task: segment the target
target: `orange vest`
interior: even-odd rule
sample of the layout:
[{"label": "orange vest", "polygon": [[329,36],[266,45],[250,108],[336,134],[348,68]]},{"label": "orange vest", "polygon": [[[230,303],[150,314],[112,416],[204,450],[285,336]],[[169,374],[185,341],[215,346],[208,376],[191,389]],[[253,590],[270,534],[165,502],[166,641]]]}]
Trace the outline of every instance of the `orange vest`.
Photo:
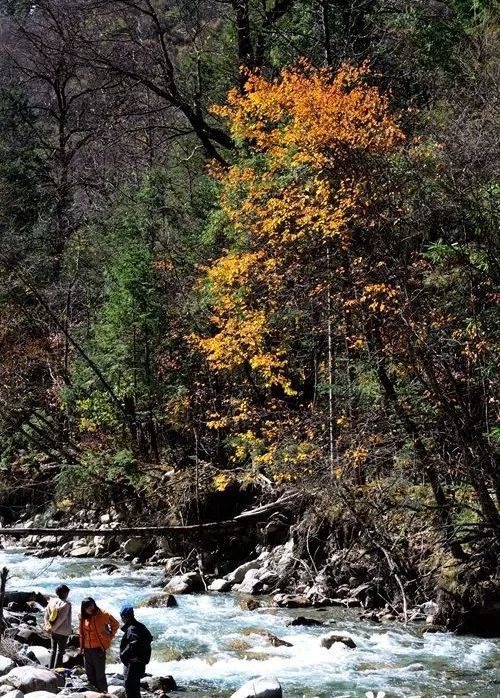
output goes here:
[{"label": "orange vest", "polygon": [[91,617],[87,619],[80,618],[80,645],[81,649],[101,648],[105,650],[109,648],[114,637],[119,627],[119,622],[110,614],[99,609],[97,613]]}]

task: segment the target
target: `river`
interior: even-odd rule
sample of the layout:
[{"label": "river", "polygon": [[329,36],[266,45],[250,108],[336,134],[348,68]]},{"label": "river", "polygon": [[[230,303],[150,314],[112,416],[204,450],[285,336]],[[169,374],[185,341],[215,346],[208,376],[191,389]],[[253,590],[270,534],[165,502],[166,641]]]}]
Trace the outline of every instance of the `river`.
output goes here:
[{"label": "river", "polygon": [[[227,696],[244,682],[258,675],[275,676],[282,683],[285,698],[363,698],[367,691],[385,691],[387,697],[430,698],[467,696],[477,698],[498,698],[500,694],[500,641],[438,633],[421,636],[415,626],[407,628],[397,624],[374,624],[357,620],[356,612],[333,609],[300,613],[267,607],[252,612],[241,610],[236,594],[203,594],[178,597],[179,607],[172,609],[137,608],[136,616],[149,627],[155,638],[149,672],[155,675],[172,674],[180,686],[198,689],[198,696]],[[52,592],[57,584],[64,582],[70,586],[75,621],[81,599],[90,594],[105,609],[117,615],[123,601],[138,605],[157,591],[162,574],[159,569],[121,565],[119,572],[110,575],[97,568],[104,560],[76,560],[65,558],[40,559],[26,556],[19,550],[0,551],[0,565],[10,569],[8,588]],[[320,647],[319,636],[332,631],[351,636],[357,645],[356,650],[337,643],[329,650]],[[331,623],[328,627],[286,627],[289,618],[305,614]],[[291,643],[293,647],[273,647],[259,631],[266,630]]]}]

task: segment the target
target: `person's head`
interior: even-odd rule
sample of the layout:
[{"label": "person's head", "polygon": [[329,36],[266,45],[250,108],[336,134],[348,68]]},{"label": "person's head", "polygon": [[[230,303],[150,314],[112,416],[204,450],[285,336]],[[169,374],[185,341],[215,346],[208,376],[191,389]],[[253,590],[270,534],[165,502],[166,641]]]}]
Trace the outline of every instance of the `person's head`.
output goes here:
[{"label": "person's head", "polygon": [[57,596],[62,600],[64,601],[67,599],[70,590],[68,586],[64,584],[62,584],[57,587],[55,591]]},{"label": "person's head", "polygon": [[99,610],[95,601],[92,597],[87,597],[82,601],[81,606],[81,617],[85,619],[85,618],[89,618],[95,615]]},{"label": "person's head", "polygon": [[125,623],[129,622],[134,619],[134,610],[132,606],[128,604],[124,604],[126,605],[123,605],[120,611],[120,615],[123,622]]}]

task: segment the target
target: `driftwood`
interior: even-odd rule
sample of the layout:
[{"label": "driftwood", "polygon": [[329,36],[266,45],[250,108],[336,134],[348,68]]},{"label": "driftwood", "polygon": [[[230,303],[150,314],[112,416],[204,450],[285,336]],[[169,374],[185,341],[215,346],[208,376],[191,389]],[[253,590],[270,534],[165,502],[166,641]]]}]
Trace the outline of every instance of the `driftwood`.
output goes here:
[{"label": "driftwood", "polygon": [[268,514],[283,508],[297,498],[299,494],[293,494],[283,497],[272,503],[260,506],[251,510],[243,512],[232,519],[223,521],[189,525],[120,527],[112,528],[78,528],[36,527],[24,528],[8,527],[0,528],[0,536],[17,538],[33,535],[50,535],[59,537],[112,536],[116,537],[177,535],[201,533],[208,531],[230,530],[248,526],[248,521],[257,521],[266,518]]}]

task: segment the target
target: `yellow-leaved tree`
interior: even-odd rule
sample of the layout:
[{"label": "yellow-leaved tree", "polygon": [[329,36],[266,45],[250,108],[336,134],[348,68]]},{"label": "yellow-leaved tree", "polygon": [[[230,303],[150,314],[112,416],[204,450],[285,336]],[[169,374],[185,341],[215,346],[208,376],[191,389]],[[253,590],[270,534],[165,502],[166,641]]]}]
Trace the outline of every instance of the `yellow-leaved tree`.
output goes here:
[{"label": "yellow-leaved tree", "polygon": [[211,309],[211,323],[205,334],[192,339],[207,358],[210,368],[226,378],[229,389],[208,425],[228,433],[234,462],[263,470],[277,482],[293,479],[321,458],[332,466],[344,417],[334,398],[335,349],[348,343],[353,351],[364,344],[346,318],[352,311],[348,303],[357,302],[388,311],[397,301],[397,290],[386,283],[374,284],[365,274],[364,250],[372,244],[373,231],[386,206],[387,186],[384,181],[388,158],[398,152],[405,140],[386,98],[371,84],[369,67],[344,66],[335,73],[328,69],[318,70],[303,62],[272,80],[253,73],[247,76],[244,92],[230,91],[227,104],[213,111],[227,120],[239,151],[234,165],[214,172],[220,188],[220,208],[215,218],[218,235],[224,234],[227,249],[206,270],[205,283]]}]

